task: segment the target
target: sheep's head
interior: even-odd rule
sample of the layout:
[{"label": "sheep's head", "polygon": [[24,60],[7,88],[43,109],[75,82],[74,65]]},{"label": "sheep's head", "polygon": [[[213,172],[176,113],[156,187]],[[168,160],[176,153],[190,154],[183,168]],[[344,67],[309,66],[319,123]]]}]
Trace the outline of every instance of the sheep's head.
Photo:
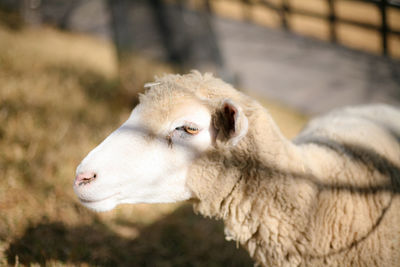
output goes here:
[{"label": "sheep's head", "polygon": [[225,99],[228,94],[240,94],[226,84],[210,75],[203,76],[195,72],[184,76],[174,75],[168,75],[151,84],[147,92],[141,96],[139,104],[135,107],[127,121],[87,155],[77,168],[74,189],[81,202],[86,206],[95,210],[102,211],[111,209],[121,203],[165,203],[186,200],[192,198],[193,194],[187,185],[188,171],[191,165],[206,152],[215,147],[217,140],[223,140],[226,144],[234,145],[242,139],[247,133],[247,120],[240,107],[230,99]]}]

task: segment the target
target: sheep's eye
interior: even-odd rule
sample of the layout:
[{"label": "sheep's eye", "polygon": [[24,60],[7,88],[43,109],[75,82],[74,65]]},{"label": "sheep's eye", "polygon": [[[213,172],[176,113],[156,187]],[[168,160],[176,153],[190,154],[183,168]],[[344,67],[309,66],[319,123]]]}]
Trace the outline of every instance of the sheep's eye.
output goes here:
[{"label": "sheep's eye", "polygon": [[194,135],[198,134],[199,130],[200,129],[194,126],[190,126],[186,125],[184,126],[183,126],[175,128],[175,130],[178,130],[183,131],[189,134]]},{"label": "sheep's eye", "polygon": [[184,128],[185,132],[190,133],[188,134],[194,135],[198,133],[199,131],[199,129],[195,127],[191,126],[184,126]]}]

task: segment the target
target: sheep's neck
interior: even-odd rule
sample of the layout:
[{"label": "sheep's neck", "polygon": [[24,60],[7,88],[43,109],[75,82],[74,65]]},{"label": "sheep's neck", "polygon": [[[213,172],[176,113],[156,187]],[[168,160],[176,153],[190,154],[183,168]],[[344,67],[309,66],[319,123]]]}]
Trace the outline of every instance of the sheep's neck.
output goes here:
[{"label": "sheep's neck", "polygon": [[[226,228],[227,237],[238,241],[247,248],[250,254],[261,262],[270,262],[271,266],[276,266],[288,261],[288,257],[293,257],[289,261],[299,261],[301,253],[297,250],[305,248],[308,244],[300,245],[305,241],[303,234],[306,230],[312,212],[317,190],[314,185],[307,182],[303,177],[302,160],[296,148],[288,141],[276,134],[274,144],[264,151],[259,151],[256,158],[250,159],[253,170],[247,169],[243,171],[231,193],[225,198],[221,206],[221,212]],[[265,243],[260,246],[260,242]]]},{"label": "sheep's neck", "polygon": [[[247,248],[250,254],[262,262],[270,261],[273,266],[285,260],[291,255],[298,255],[295,245],[297,241],[302,239],[302,233],[306,227],[316,190],[313,186],[301,179],[292,179],[302,171],[301,156],[297,148],[290,142],[282,136],[274,122],[267,116],[259,116],[255,125],[260,125],[260,129],[251,129],[248,134],[247,140],[241,144],[233,151],[216,156],[209,161],[209,166],[217,160],[221,164],[214,166],[218,169],[211,175],[203,174],[201,180],[209,180],[210,187],[198,193],[200,201],[195,207],[203,215],[224,219],[227,238],[238,241]],[[263,242],[264,246],[258,246],[259,242]],[[251,155],[246,151],[251,151]]]}]

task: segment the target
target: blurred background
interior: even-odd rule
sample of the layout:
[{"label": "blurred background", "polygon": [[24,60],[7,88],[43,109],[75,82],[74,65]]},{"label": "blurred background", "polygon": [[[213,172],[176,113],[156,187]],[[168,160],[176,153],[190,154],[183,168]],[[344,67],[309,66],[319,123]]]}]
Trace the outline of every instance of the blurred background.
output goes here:
[{"label": "blurred background", "polygon": [[191,69],[212,72],[258,100],[265,105],[288,138],[294,137],[310,117],[338,106],[379,102],[400,106],[400,1],[388,0],[107,0],[0,0],[0,265],[31,266],[253,266],[245,251],[224,240],[222,223],[195,215],[190,205],[185,203],[157,205],[123,205],[111,212],[93,213],[79,204],[72,190],[75,168],[84,156],[127,118],[146,82],[153,80],[154,75],[173,72],[184,73]]}]

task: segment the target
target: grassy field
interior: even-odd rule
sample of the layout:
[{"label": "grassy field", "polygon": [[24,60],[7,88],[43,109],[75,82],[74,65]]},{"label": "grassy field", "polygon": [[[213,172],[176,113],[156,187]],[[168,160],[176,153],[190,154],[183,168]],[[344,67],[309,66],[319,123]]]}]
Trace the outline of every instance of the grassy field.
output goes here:
[{"label": "grassy field", "polygon": [[[193,214],[191,207],[186,204],[154,205],[123,205],[110,212],[98,214],[90,211],[80,205],[74,195],[72,185],[76,166],[89,151],[123,121],[127,118],[132,107],[131,96],[119,86],[118,69],[113,48],[111,44],[84,36],[65,33],[50,29],[27,29],[11,30],[0,23],[0,265],[23,266],[253,266],[245,251],[236,248],[236,243],[224,241],[222,224]],[[304,124],[305,118],[277,104],[265,100],[266,104],[281,126],[286,135],[293,136]],[[154,69],[159,70],[163,68],[138,57],[132,61],[137,63],[142,71],[135,74],[136,86],[147,79]]]}]

